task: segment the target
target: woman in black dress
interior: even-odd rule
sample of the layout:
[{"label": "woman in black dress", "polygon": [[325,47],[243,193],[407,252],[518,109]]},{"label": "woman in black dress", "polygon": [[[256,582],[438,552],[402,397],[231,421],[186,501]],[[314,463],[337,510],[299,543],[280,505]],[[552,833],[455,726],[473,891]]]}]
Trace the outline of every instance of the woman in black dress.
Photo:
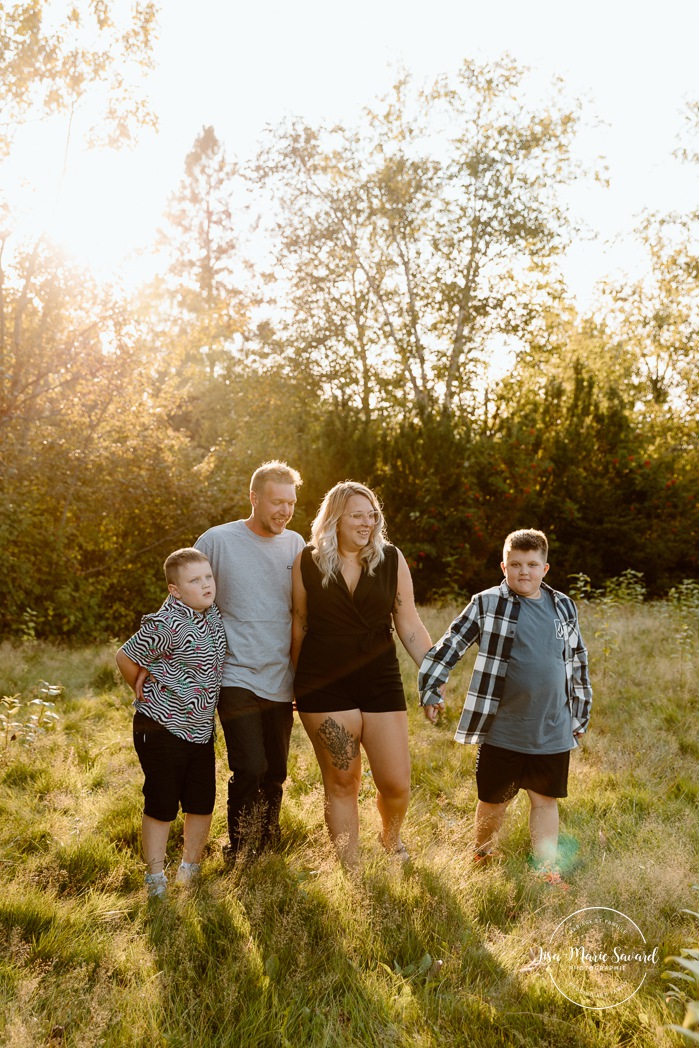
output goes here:
[{"label": "woman in black dress", "polygon": [[417,667],[431,646],[430,637],[416,610],[410,573],[403,554],[385,539],[383,514],[375,494],[363,485],[348,481],[336,485],[326,495],[312,526],[311,543],[300,553],[293,566],[292,658],[296,671],[294,691],[299,715],[315,749],[324,782],[326,824],[340,859],[347,867],[358,864],[358,797],[361,780],[360,743],[366,753],[377,790],[377,806],[383,823],[379,838],[386,851],[404,861],[410,859],[400,835],[410,796],[410,764],[406,705],[393,636],[394,628]]}]

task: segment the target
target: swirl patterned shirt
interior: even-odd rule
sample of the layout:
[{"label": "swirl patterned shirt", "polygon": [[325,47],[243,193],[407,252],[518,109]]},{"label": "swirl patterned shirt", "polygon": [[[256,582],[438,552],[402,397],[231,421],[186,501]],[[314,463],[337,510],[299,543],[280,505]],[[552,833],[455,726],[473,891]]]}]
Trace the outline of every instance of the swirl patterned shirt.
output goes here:
[{"label": "swirl patterned shirt", "polygon": [[124,653],[136,663],[148,669],[150,675],[144,685],[144,701],[134,700],[135,708],[184,740],[199,743],[209,742],[214,730],[214,719],[226,650],[226,637],[217,604],[203,612],[197,612],[170,595],[157,613],[143,616],[141,627],[123,646]]}]

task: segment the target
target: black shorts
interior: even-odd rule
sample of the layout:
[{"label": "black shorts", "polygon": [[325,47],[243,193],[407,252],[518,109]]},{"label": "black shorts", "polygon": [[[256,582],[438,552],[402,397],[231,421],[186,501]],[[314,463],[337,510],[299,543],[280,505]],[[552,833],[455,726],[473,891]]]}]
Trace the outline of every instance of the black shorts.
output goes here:
[{"label": "black shorts", "polygon": [[387,674],[384,678],[373,676],[368,669],[342,677],[331,682],[327,681],[315,688],[296,692],[296,706],[299,712],[308,713],[327,713],[358,709],[362,712],[376,713],[400,711],[406,711],[407,707],[402,682],[392,674]]},{"label": "black shorts", "polygon": [[358,658],[353,650],[345,651],[339,644],[334,651],[306,646],[308,640],[315,640],[309,636],[304,642],[294,683],[296,706],[300,713],[330,713],[356,709],[370,713],[405,711],[407,707],[399,666],[393,641],[375,657]]},{"label": "black shorts", "polygon": [[180,804],[184,813],[208,815],[213,812],[216,788],[214,743],[213,737],[206,743],[196,743],[183,740],[149,717],[138,711],[134,714],[133,729],[134,744],[145,778],[142,792],[145,799],[144,814],[159,821],[170,822],[176,818]]},{"label": "black shorts", "polygon": [[511,800],[520,789],[529,789],[543,796],[559,798],[567,797],[567,785],[570,755],[570,751],[552,754],[538,754],[522,753],[484,743],[479,746],[476,764],[476,781],[479,800],[487,803],[498,804]]},{"label": "black shorts", "polygon": [[296,707],[299,712],[306,713],[326,713],[339,712],[357,709],[364,713],[378,713],[400,711],[406,711],[407,707],[404,693],[383,693],[377,696],[369,696],[357,690],[345,692],[337,689],[315,692],[296,700]]}]

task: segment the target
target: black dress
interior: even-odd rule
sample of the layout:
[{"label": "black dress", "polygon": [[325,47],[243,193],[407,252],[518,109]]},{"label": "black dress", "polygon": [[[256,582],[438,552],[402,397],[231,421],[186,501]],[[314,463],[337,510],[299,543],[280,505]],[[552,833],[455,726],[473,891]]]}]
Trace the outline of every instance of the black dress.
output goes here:
[{"label": "black dress", "polygon": [[398,554],[395,546],[385,545],[383,561],[376,567],[373,577],[364,570],[352,595],[341,573],[330,579],[327,588],[322,586],[322,576],[312,557],[312,547],[306,546],[301,555],[301,574],[307,594],[307,631],[301,648],[294,685],[297,708],[302,712],[328,712],[357,709],[367,712],[386,712],[407,709],[393,635],[392,614],[397,588]]}]

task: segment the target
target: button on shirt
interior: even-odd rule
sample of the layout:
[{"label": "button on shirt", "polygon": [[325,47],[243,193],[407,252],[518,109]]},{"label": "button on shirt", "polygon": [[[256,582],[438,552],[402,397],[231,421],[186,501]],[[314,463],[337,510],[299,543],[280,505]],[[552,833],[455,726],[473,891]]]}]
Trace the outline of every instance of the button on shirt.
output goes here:
[{"label": "button on shirt", "polygon": [[[424,658],[418,676],[421,704],[426,705],[440,700],[439,686],[447,681],[450,671],[471,645],[477,643],[479,648],[455,739],[461,743],[484,743],[493,723],[502,695],[520,611],[520,599],[504,580],[499,586],[478,593]],[[542,583],[542,589],[552,597],[560,627],[565,669],[566,698],[570,709],[573,732],[584,732],[589,721],[592,696],[589,677],[587,652],[580,633],[575,605],[569,597]]]},{"label": "button on shirt", "polygon": [[144,701],[135,700],[134,705],[137,710],[161,724],[175,735],[187,741],[206,744],[212,736],[226,647],[225,633],[219,611],[215,604],[203,612],[196,611],[170,595],[157,613],[143,616],[141,627],[123,646],[124,651],[135,663],[148,669],[150,675],[143,684]]}]

